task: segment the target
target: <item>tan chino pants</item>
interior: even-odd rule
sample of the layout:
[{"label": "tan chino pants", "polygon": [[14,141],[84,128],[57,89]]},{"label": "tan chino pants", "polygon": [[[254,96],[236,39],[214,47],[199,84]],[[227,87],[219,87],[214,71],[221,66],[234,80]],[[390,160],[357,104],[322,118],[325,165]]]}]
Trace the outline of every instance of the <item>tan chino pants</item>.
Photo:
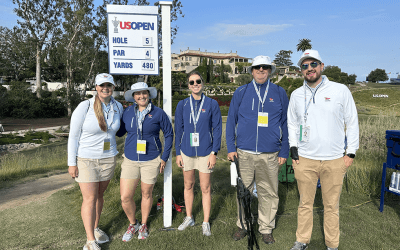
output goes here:
[{"label": "tan chino pants", "polygon": [[[257,189],[258,201],[258,216],[259,232],[262,234],[270,234],[275,227],[275,218],[278,208],[279,199],[278,194],[278,177],[279,171],[278,152],[271,153],[251,154],[238,149],[239,166],[240,172],[244,185],[249,189],[251,193],[253,192],[254,182],[255,180]],[[237,226],[242,228],[239,218],[239,205],[238,207],[238,213]],[[242,213],[243,223],[245,223],[244,219],[243,208]]]},{"label": "tan chino pants", "polygon": [[300,196],[300,200],[298,208],[298,225],[296,233],[296,240],[303,243],[309,243],[311,238],[313,223],[313,207],[318,179],[320,179],[324,210],[324,225],[325,243],[327,247],[336,248],[339,244],[339,238],[340,234],[339,229],[339,202],[342,189],[343,181],[344,176],[347,170],[343,158],[325,161],[308,159],[300,156],[298,165],[293,160],[293,166]]}]

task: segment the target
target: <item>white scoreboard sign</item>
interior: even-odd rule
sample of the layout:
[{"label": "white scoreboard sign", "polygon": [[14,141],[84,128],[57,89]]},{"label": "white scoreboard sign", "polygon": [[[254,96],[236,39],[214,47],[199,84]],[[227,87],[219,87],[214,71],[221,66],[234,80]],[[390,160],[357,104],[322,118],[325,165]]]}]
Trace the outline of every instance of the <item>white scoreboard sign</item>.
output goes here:
[{"label": "white scoreboard sign", "polygon": [[107,5],[108,38],[109,44],[109,74],[138,75],[159,75],[159,68],[158,31],[158,6],[117,5]]}]

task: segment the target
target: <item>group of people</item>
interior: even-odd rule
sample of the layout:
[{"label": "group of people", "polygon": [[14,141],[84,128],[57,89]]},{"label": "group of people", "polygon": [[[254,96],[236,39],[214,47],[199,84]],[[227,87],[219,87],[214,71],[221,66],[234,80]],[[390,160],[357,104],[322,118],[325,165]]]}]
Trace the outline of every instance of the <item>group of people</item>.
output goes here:
[{"label": "group of people", "polygon": [[[284,89],[269,80],[276,69],[268,56],[255,56],[249,70],[254,78],[251,82],[238,88],[233,94],[226,124],[226,141],[229,160],[238,159],[243,184],[251,191],[256,187],[258,196],[258,229],[265,244],[271,244],[275,242],[272,232],[275,227],[275,219],[279,201],[278,190],[278,176],[280,165],[284,164],[291,154],[300,197],[296,240],[291,250],[302,250],[307,248],[311,238],[313,222],[313,206],[318,180],[320,180],[324,209],[324,223],[325,243],[328,250],[337,249],[339,244],[339,202],[344,176],[348,168],[353,162],[359,143],[358,118],[354,101],[350,92],[345,85],[333,82],[322,74],[324,64],[317,50],[305,50],[298,62],[305,83],[291,94],[290,102]],[[157,96],[156,89],[142,82],[135,83],[125,94],[125,100],[134,104],[124,109],[112,96],[115,85],[112,75],[103,73],[95,77],[97,96],[79,104],[72,116],[68,146],[68,157],[69,173],[79,184],[83,198],[81,214],[87,237],[84,250],[100,249],[99,244],[109,242],[109,237],[98,226],[104,201],[103,195],[113,175],[116,164],[117,147],[115,137],[127,134],[121,168],[120,185],[121,205],[130,223],[121,240],[128,242],[138,233],[138,239],[146,239],[149,235],[147,221],[153,203],[152,192],[158,173],[162,173],[171,152],[174,134],[170,119],[163,110],[153,105],[150,100]],[[210,178],[216,163],[216,157],[221,145],[222,124],[221,113],[217,102],[203,94],[204,80],[199,72],[190,72],[187,79],[191,95],[178,103],[175,114],[175,134],[176,164],[183,170],[186,217],[177,230],[184,230],[195,223],[192,211],[194,197],[195,169],[199,172],[204,217],[202,227],[202,234],[210,237],[211,187]],[[133,198],[140,179],[141,185],[141,223],[136,218],[136,205]],[[239,211],[244,211],[238,207],[237,228],[233,235],[234,241],[246,237],[247,229],[241,227]],[[164,151],[160,139],[160,129],[164,137]]]},{"label": "group of people", "polygon": [[[125,243],[129,241],[138,233],[138,239],[146,239],[149,235],[147,223],[153,202],[152,193],[158,174],[163,172],[171,152],[174,133],[170,119],[164,111],[151,103],[151,99],[156,98],[157,90],[143,82],[139,82],[132,85],[130,90],[125,93],[125,100],[134,104],[124,110],[121,104],[112,97],[115,84],[113,77],[105,72],[96,76],[95,80],[97,95],[91,99],[81,102],[72,114],[68,146],[68,163],[70,176],[78,182],[83,198],[81,214],[87,237],[87,241],[83,250],[100,250],[99,244],[108,242],[109,238],[105,232],[98,227],[104,201],[103,195],[114,173],[116,162],[117,149],[116,136],[121,137],[126,134],[123,161],[121,165],[120,188],[121,201],[122,207],[130,223],[122,239]],[[183,169],[184,181],[184,194],[187,216],[177,230],[183,230],[189,226],[194,226],[194,219],[192,213],[192,208],[194,196],[193,189],[195,182],[195,168],[199,171],[200,183],[203,199],[204,220],[202,226],[203,235],[211,236],[209,220],[211,209],[211,193],[210,176],[216,163],[216,156],[221,144],[222,120],[218,103],[203,94],[204,82],[199,72],[193,72],[188,75],[188,82],[191,96],[179,102],[175,116],[175,133],[176,161],[178,166]],[[136,205],[133,198],[140,180],[141,194],[141,223],[136,218]],[[164,138],[164,148],[160,139],[160,130]]]}]

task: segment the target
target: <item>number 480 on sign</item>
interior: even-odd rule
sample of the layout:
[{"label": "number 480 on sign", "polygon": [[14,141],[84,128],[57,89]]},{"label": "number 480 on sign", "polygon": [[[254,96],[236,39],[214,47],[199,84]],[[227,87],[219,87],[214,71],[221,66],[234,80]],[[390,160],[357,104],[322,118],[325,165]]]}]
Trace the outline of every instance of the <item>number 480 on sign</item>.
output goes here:
[{"label": "number 480 on sign", "polygon": [[142,70],[149,70],[153,71],[155,69],[154,64],[154,62],[148,61],[142,61],[142,65],[141,63],[142,67],[141,65]]}]

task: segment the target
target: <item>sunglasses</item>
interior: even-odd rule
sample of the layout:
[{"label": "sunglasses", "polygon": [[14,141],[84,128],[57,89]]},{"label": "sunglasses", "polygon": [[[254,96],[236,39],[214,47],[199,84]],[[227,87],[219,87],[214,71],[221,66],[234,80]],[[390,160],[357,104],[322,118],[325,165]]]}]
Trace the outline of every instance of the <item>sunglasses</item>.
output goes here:
[{"label": "sunglasses", "polygon": [[112,88],[110,87],[114,86],[110,83],[106,83],[108,84],[103,83],[103,84],[98,85],[103,88],[106,87]]},{"label": "sunglasses", "polygon": [[313,68],[315,68],[321,63],[317,62],[313,62],[309,64],[302,64],[301,67],[302,70],[307,70],[309,66],[309,65]]},{"label": "sunglasses", "polygon": [[201,79],[198,79],[195,81],[192,80],[190,81],[189,82],[190,85],[194,85],[195,82],[200,85],[202,83]]},{"label": "sunglasses", "polygon": [[260,70],[261,67],[262,69],[265,70],[271,69],[271,66],[269,65],[255,65],[257,66],[253,66],[252,68],[258,70]]}]

